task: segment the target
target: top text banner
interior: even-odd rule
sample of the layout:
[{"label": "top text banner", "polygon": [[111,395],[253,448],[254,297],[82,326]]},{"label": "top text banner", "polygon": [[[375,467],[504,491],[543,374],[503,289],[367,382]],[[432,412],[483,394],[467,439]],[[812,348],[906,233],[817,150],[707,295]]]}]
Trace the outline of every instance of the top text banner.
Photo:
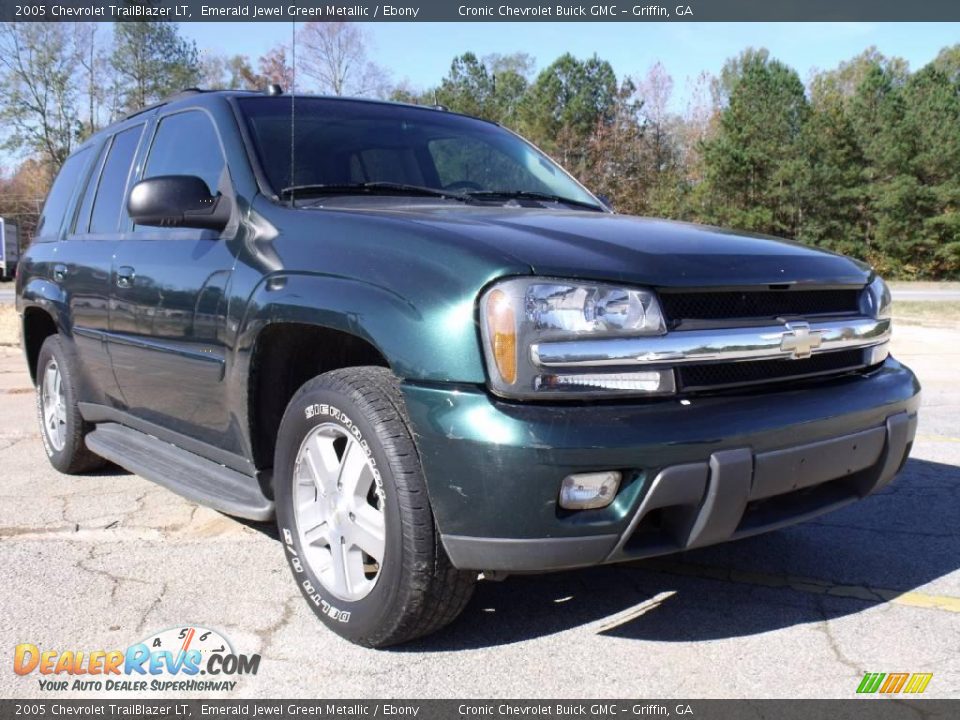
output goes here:
[{"label": "top text banner", "polygon": [[531,0],[484,1],[480,0],[397,0],[391,3],[357,1],[328,3],[314,0],[164,0],[0,0],[0,21],[85,21],[96,22],[164,20],[178,22],[231,21],[265,21],[288,22],[327,20],[372,22],[507,21],[545,22],[566,21],[620,22],[829,21],[960,21],[960,0],[755,0],[689,0],[681,3],[671,0],[657,4],[621,2],[596,3],[584,2],[551,2]]}]

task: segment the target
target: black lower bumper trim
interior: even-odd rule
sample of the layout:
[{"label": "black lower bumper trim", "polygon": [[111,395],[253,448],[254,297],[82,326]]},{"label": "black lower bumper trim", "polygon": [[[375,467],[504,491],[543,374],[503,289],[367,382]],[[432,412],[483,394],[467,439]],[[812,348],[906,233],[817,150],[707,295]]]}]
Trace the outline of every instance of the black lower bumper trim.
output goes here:
[{"label": "black lower bumper trim", "polygon": [[717,543],[772,530],[820,515],[885,487],[901,468],[916,432],[917,415],[903,412],[888,417],[882,426],[808,444],[760,454],[743,448],[714,452],[707,461],[672,466],[662,469],[652,480],[623,534],[552,538],[493,538],[447,535],[441,536],[451,562],[460,569],[518,572],[545,572],[649,557]]},{"label": "black lower bumper trim", "polygon": [[537,572],[566,569],[601,564],[618,541],[618,535],[589,536],[570,538],[489,538],[443,535],[442,540],[447,553],[456,568],[481,571]]},{"label": "black lower bumper trim", "polygon": [[627,529],[605,561],[616,562],[689,549],[756,534],[806,520],[839,507],[885,487],[900,470],[916,431],[917,416],[902,412],[888,417],[882,426],[781,450],[754,454],[748,449],[734,449],[711,454],[709,461],[665,468],[655,477]]}]

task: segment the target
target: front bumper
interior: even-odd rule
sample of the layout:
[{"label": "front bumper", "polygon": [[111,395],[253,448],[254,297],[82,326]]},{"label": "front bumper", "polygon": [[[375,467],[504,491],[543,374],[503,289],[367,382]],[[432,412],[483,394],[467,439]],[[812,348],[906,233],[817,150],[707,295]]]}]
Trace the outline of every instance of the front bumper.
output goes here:
[{"label": "front bumper", "polygon": [[[920,386],[911,371],[891,358],[871,374],[808,382],[782,389],[624,404],[588,405],[505,404],[479,389],[404,385],[404,394],[417,439],[435,517],[446,551],[457,568],[532,573],[654,556],[738,538],[792,524],[849,503],[885,486],[903,465],[915,434]],[[599,470],[620,470],[624,479],[614,502],[604,509],[567,512],[556,504],[561,481],[567,474]]]}]

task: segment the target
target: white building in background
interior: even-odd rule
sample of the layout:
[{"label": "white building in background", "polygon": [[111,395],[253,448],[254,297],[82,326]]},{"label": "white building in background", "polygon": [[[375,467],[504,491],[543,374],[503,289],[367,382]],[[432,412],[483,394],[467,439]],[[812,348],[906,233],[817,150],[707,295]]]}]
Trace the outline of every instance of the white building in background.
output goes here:
[{"label": "white building in background", "polygon": [[0,279],[5,280],[12,279],[16,271],[16,266],[20,256],[18,225],[13,221],[0,217]]}]

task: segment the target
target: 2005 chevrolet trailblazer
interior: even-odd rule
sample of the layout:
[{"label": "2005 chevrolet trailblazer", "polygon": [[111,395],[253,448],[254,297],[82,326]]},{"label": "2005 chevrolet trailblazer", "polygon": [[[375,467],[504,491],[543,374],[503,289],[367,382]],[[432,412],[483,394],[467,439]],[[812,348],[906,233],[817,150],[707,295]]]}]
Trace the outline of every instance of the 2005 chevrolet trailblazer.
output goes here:
[{"label": "2005 chevrolet trailblazer", "polygon": [[223,512],[259,521],[275,517],[296,584],[326,624],[354,642],[381,647],[435,631],[462,611],[478,574],[544,571],[634,559],[739,538],[806,519],[875,492],[889,483],[907,458],[915,431],[920,388],[913,374],[889,355],[890,296],[884,282],[860,262],[780,240],[615,214],[533,146],[498,125],[432,108],[367,101],[283,95],[274,87],[270,94],[190,91],[129,117],[91,138],[66,161],[48,197],[36,239],[23,261],[16,283],[26,356],[38,389],[38,412],[49,459],[61,472],[82,472],[109,460]]}]

